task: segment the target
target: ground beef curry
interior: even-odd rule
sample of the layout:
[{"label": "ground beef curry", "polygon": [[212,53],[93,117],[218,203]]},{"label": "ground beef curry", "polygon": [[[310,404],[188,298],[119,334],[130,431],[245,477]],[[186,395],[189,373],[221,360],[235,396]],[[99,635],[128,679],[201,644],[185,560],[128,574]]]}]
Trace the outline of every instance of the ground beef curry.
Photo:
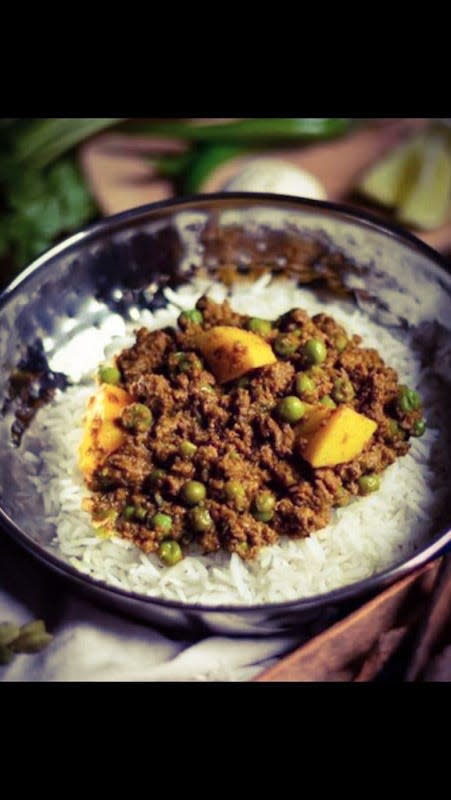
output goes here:
[{"label": "ground beef curry", "polygon": [[165,564],[176,564],[194,541],[207,553],[224,549],[251,560],[262,547],[278,542],[279,536],[304,537],[328,524],[334,507],[345,505],[357,497],[378,490],[381,471],[409,450],[408,438],[422,435],[425,427],[419,394],[398,382],[397,373],[386,365],[376,350],[362,347],[360,336],[347,337],[346,331],[324,312],[311,317],[298,307],[272,322],[235,313],[227,302],[217,304],[204,295],[194,309],[181,313],[177,330],[137,331],[136,343],[98,371],[101,385],[86,422],[79,462],[91,492],[86,504],[100,535],[120,534],[147,552],[158,552]]}]

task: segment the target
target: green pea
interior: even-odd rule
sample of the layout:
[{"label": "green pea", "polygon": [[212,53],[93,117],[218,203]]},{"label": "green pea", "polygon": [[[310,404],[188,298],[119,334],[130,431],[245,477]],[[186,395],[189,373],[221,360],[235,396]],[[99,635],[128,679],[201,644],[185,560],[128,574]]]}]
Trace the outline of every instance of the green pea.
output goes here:
[{"label": "green pea", "polygon": [[203,368],[203,364],[200,358],[194,355],[191,359],[186,359],[186,363],[181,370],[181,371],[185,372],[191,369],[196,370],[200,370]]},{"label": "green pea", "polygon": [[177,362],[177,369],[181,372],[187,372],[193,369],[202,369],[202,363],[198,356],[191,354],[189,358],[185,352],[179,352],[175,354]]},{"label": "green pea", "polygon": [[316,339],[309,339],[304,345],[302,351],[304,357],[308,363],[317,365],[323,363],[327,356],[327,349],[323,341]]},{"label": "green pea", "polygon": [[332,398],[328,395],[326,395],[319,401],[322,405],[328,408],[334,409],[337,407],[336,404]]},{"label": "green pea", "polygon": [[313,392],[315,389],[315,383],[312,378],[303,372],[299,372],[296,377],[295,386],[297,394],[301,396]]},{"label": "green pea", "polygon": [[135,515],[138,520],[142,521],[146,518],[147,514],[147,509],[142,506],[136,506],[135,509]]},{"label": "green pea", "polygon": [[178,363],[178,370],[181,372],[185,372],[189,371],[190,367],[190,363],[188,359],[184,358],[182,358]]},{"label": "green pea", "polygon": [[200,482],[192,480],[185,483],[182,489],[182,494],[183,498],[187,504],[193,506],[198,504],[205,500],[207,494],[205,485]]},{"label": "green pea", "polygon": [[254,505],[257,512],[264,513],[273,512],[275,507],[276,502],[276,498],[272,493],[268,492],[260,492],[256,497],[254,501]]},{"label": "green pea", "polygon": [[299,340],[295,335],[291,334],[279,334],[274,341],[273,348],[274,346],[274,350],[278,355],[283,357],[291,355],[296,352],[299,346]]},{"label": "green pea", "polygon": [[337,489],[335,497],[335,504],[339,507],[343,507],[349,504],[351,500],[351,494],[342,486]]},{"label": "green pea", "polygon": [[213,526],[213,521],[209,512],[207,508],[198,506],[192,509],[190,513],[190,518],[191,524],[194,530],[199,533],[207,530]]},{"label": "green pea", "polygon": [[407,413],[411,410],[409,401],[406,395],[399,395],[397,404],[400,411],[403,412]]},{"label": "green pea", "polygon": [[239,509],[243,508],[246,504],[246,492],[242,484],[237,480],[229,480],[224,486],[224,491],[227,499],[234,503],[235,506]]},{"label": "green pea", "polygon": [[135,515],[135,506],[131,505],[126,505],[123,511],[123,515],[127,520],[131,520]]},{"label": "green pea", "polygon": [[348,340],[347,336],[343,333],[338,333],[334,340],[334,344],[335,348],[338,352],[338,353],[342,353],[346,348],[348,345]]},{"label": "green pea", "polygon": [[152,527],[158,531],[159,533],[166,534],[170,532],[172,528],[172,519],[169,515],[159,512],[155,513],[151,520]]},{"label": "green pea", "polygon": [[379,489],[380,485],[380,478],[378,474],[374,473],[372,473],[365,475],[361,476],[358,481],[359,487],[361,494],[366,495],[371,493]]},{"label": "green pea", "polygon": [[114,366],[101,365],[98,370],[98,375],[100,382],[112,385],[116,385],[120,382],[121,378],[121,374],[118,368]]},{"label": "green pea", "polygon": [[275,496],[270,492],[260,492],[254,499],[252,510],[252,516],[259,521],[267,523],[273,518],[276,501]]},{"label": "green pea", "polygon": [[270,521],[274,515],[275,514],[271,511],[265,512],[260,512],[255,509],[252,512],[253,517],[257,520],[266,523]]},{"label": "green pea", "polygon": [[414,390],[410,390],[410,401],[411,405],[413,408],[413,410],[418,410],[421,406],[421,399],[419,393]]},{"label": "green pea", "polygon": [[306,411],[306,406],[297,396],[287,396],[278,402],[276,409],[277,414],[282,421],[293,424],[300,420],[304,415]]},{"label": "green pea", "polygon": [[172,566],[179,562],[183,558],[183,554],[179,544],[174,539],[166,539],[159,545],[158,553],[161,560],[168,566]]},{"label": "green pea", "polygon": [[242,557],[246,556],[249,551],[249,545],[246,541],[242,541],[237,543],[236,548],[236,552]]},{"label": "green pea", "polygon": [[253,317],[248,320],[247,324],[247,328],[251,331],[263,337],[267,336],[271,333],[272,325],[270,321],[259,318]]},{"label": "green pea", "polygon": [[194,308],[192,309],[183,311],[178,319],[197,324],[202,324],[203,320],[203,315],[198,309]]},{"label": "green pea", "polygon": [[414,424],[412,430],[412,435],[416,437],[421,437],[425,433],[426,427],[426,419],[422,418],[414,422]]},{"label": "green pea", "polygon": [[149,477],[152,483],[156,483],[162,480],[167,474],[166,470],[160,468],[156,468],[151,471],[151,472]]},{"label": "green pea", "polygon": [[396,420],[390,418],[388,424],[390,437],[394,440],[403,440],[406,438],[406,434],[404,430],[400,427]]},{"label": "green pea", "polygon": [[409,397],[406,390],[400,390],[398,394],[398,399],[397,404],[398,408],[401,412],[408,413],[411,409]]},{"label": "green pea", "polygon": [[351,382],[348,378],[337,378],[334,382],[332,393],[332,398],[338,403],[349,403],[355,396],[355,391],[353,386]]},{"label": "green pea", "polygon": [[305,373],[310,377],[316,382],[320,382],[324,378],[325,374],[325,370],[321,367],[317,365],[313,365],[308,368]]},{"label": "green pea", "polygon": [[197,450],[197,446],[193,443],[185,439],[180,445],[179,450],[181,455],[185,458],[189,458],[193,457]]},{"label": "green pea", "polygon": [[418,410],[421,406],[421,400],[420,396],[417,391],[411,390],[410,395],[410,402],[413,408],[413,410]]},{"label": "green pea", "polygon": [[419,395],[416,391],[410,389],[406,386],[401,386],[399,390],[398,397],[398,407],[401,412],[408,413],[415,410],[419,409],[421,405],[421,399]]},{"label": "green pea", "polygon": [[139,403],[132,403],[123,410],[121,417],[122,425],[128,430],[133,430],[139,432],[146,432],[151,427],[153,420],[153,416],[151,410],[146,405]]}]

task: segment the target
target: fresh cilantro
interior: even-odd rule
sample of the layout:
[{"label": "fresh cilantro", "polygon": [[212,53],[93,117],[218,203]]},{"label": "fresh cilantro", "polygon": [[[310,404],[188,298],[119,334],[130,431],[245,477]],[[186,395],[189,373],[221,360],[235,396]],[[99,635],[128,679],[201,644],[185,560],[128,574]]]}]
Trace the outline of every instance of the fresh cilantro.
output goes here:
[{"label": "fresh cilantro", "polygon": [[31,170],[23,171],[15,176],[14,182],[9,185],[7,194],[8,210],[0,220],[0,255],[12,254],[16,265],[20,267],[46,250],[57,237],[80,227],[96,216],[96,209],[74,159],[67,158],[56,163],[44,171]]}]

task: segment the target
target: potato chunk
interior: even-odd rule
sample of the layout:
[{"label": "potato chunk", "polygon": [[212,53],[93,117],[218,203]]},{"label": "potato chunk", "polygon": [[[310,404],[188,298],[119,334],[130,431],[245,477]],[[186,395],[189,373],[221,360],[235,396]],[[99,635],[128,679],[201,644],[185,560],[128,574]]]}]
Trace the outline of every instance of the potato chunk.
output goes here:
[{"label": "potato chunk", "polygon": [[273,363],[277,360],[270,345],[257,335],[251,332],[232,326],[217,326],[198,334],[195,341],[196,345],[202,353],[209,367],[215,376],[219,383],[224,383],[240,377],[252,370]]},{"label": "potato chunk", "polygon": [[330,467],[351,461],[359,455],[372,436],[377,427],[376,422],[346,406],[342,406],[334,410],[328,409],[314,409],[297,428],[297,432],[300,437],[302,457],[315,468],[324,467]]},{"label": "potato chunk", "polygon": [[117,424],[123,410],[132,401],[127,392],[118,386],[102,384],[88,402],[86,411],[83,437],[80,446],[78,464],[87,479],[91,478],[94,471],[110,453],[119,448],[124,439],[124,433]]},{"label": "potato chunk", "polygon": [[322,422],[330,416],[332,412],[331,409],[322,405],[303,404],[307,406],[307,410],[301,421],[296,427],[296,433],[305,438],[311,433],[317,430]]}]

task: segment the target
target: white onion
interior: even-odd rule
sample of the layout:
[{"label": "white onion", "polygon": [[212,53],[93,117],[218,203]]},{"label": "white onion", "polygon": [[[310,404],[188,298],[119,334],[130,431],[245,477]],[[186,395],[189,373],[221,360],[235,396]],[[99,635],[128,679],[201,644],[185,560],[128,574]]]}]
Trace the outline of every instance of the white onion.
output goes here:
[{"label": "white onion", "polygon": [[317,199],[326,199],[327,195],[324,187],[314,175],[284,160],[268,157],[258,157],[249,162],[242,170],[226,183],[224,187],[224,191],[244,191],[267,192]]}]

